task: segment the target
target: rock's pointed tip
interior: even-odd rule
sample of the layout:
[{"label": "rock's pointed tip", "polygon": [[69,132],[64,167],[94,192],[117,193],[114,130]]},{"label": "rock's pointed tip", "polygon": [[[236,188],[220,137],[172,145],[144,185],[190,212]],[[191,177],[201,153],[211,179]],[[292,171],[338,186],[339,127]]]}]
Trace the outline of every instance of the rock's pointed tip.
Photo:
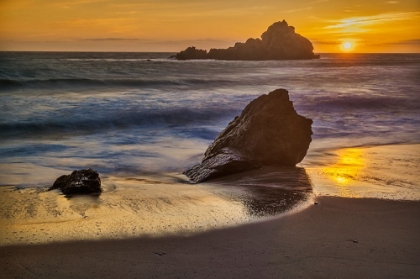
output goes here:
[{"label": "rock's pointed tip", "polygon": [[282,88],[278,89],[277,89],[268,93],[268,96],[273,97],[285,98],[289,99],[289,95],[287,90]]},{"label": "rock's pointed tip", "polygon": [[283,88],[280,88],[276,89],[268,94],[275,93],[276,91],[276,93],[280,92],[284,92],[281,94],[287,93],[288,95],[288,90],[287,90]]}]

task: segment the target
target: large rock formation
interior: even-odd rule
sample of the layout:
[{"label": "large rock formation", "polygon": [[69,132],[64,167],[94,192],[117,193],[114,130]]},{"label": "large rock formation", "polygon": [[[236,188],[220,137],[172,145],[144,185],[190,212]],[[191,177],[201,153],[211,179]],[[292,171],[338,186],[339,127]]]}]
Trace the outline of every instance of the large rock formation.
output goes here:
[{"label": "large rock formation", "polygon": [[293,166],[302,161],[309,147],[312,133],[311,126],[312,120],[297,114],[289,98],[288,91],[284,89],[277,89],[266,95],[262,95],[248,104],[239,116],[234,119],[218,136],[208,148],[201,163],[184,172],[193,182],[199,182],[216,177],[257,168],[263,165],[278,165]]},{"label": "large rock formation", "polygon": [[80,194],[97,193],[101,193],[102,191],[101,185],[101,181],[98,174],[95,170],[89,169],[83,170],[77,170],[73,171],[70,175],[64,175],[57,178],[52,187],[47,190],[60,189],[63,194]]},{"label": "large rock formation", "polygon": [[208,52],[205,50],[199,50],[194,47],[190,47],[185,50],[178,53],[175,57],[180,60],[193,59],[206,59],[229,60],[274,60],[297,59],[312,59],[319,58],[319,55],[314,55],[312,43],[306,38],[296,33],[294,26],[288,26],[287,22],[284,20],[281,22],[277,22],[273,24],[261,35],[261,39],[249,39],[244,43],[236,43],[235,46],[225,49],[212,49]]}]

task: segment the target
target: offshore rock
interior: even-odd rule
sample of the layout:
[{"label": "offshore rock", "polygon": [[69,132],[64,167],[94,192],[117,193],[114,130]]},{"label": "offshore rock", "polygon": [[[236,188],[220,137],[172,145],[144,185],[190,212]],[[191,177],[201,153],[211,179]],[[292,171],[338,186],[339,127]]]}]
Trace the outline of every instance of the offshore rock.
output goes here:
[{"label": "offshore rock", "polygon": [[297,114],[289,98],[288,91],[284,89],[277,89],[266,95],[262,95],[248,104],[239,116],[238,116],[222,131],[208,148],[201,163],[184,172],[192,182],[198,183],[212,178],[258,168],[264,165],[274,165],[293,166],[302,161],[310,145],[312,132],[311,128],[312,120]]},{"label": "offshore rock", "polygon": [[57,178],[52,187],[47,190],[60,189],[63,194],[77,194],[102,193],[101,182],[99,175],[96,171],[89,168],[84,170],[77,170],[73,171],[70,175],[64,175]]},{"label": "offshore rock", "polygon": [[205,50],[199,50],[194,47],[188,47],[187,49],[176,54],[175,56],[178,60],[197,59],[206,59],[207,51]]},{"label": "offshore rock", "polygon": [[299,59],[315,59],[320,57],[313,53],[313,45],[308,39],[296,33],[294,26],[289,26],[285,20],[282,21],[274,23],[261,35],[261,39],[249,39],[244,43],[236,43],[234,46],[227,49],[211,49],[207,54],[207,50],[199,50],[194,47],[190,47],[185,50],[178,53],[175,57],[180,60],[193,59],[205,59],[228,60],[276,60]]}]

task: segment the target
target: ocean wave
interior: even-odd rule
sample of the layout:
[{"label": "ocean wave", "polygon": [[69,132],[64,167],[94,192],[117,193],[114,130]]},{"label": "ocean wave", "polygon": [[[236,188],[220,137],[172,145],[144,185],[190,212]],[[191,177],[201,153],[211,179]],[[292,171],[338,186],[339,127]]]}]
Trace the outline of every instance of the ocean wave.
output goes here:
[{"label": "ocean wave", "polygon": [[420,98],[415,96],[413,98],[409,98],[409,96],[402,97],[382,96],[330,96],[328,97],[320,97],[312,99],[303,97],[297,107],[301,107],[308,110],[326,111],[337,110],[373,110],[396,109],[403,109],[416,110],[420,109]]},{"label": "ocean wave", "polygon": [[336,53],[332,54],[327,54],[321,55],[318,66],[323,67],[341,67],[364,66],[380,66],[382,67],[387,66],[410,65],[417,65],[420,60],[420,55],[415,53],[404,53],[392,54],[378,53],[374,54],[352,53]]},{"label": "ocean wave", "polygon": [[0,90],[5,90],[26,88],[55,89],[65,87],[107,87],[111,86],[122,87],[148,87],[171,86],[198,85],[227,85],[232,84],[232,81],[227,79],[213,79],[209,78],[205,79],[201,78],[189,78],[183,79],[179,78],[163,79],[129,79],[125,78],[109,79],[71,78],[53,78],[49,79],[0,79]]},{"label": "ocean wave", "polygon": [[[0,137],[7,138],[24,136],[38,136],[48,134],[63,133],[67,133],[75,135],[79,134],[94,133],[105,130],[114,129],[126,129],[135,127],[156,128],[174,128],[178,127],[184,131],[186,126],[191,127],[213,123],[223,118],[230,119],[235,112],[230,109],[219,109],[216,111],[210,109],[198,110],[193,110],[185,108],[174,109],[155,111],[120,111],[97,113],[93,115],[90,114],[80,115],[75,114],[72,118],[55,117],[51,115],[45,118],[38,120],[4,123],[0,123]],[[200,132],[204,138],[208,138],[208,132]]]}]

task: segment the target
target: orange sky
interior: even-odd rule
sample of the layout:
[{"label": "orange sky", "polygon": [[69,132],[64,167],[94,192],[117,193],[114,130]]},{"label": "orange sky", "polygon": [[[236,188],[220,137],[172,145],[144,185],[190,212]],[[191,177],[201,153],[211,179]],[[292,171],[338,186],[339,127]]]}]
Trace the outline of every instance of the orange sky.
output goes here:
[{"label": "orange sky", "polygon": [[295,0],[291,1],[273,0],[222,0],[121,0],[117,1],[103,0],[0,0],[0,50],[108,51],[179,51],[193,45],[199,48],[225,47],[232,46],[235,42],[258,37],[273,23],[284,19],[296,28],[296,32],[310,39],[314,45],[316,52],[343,52],[342,43],[352,42],[351,52],[420,52],[420,0],[358,0],[344,1],[322,0]]}]

